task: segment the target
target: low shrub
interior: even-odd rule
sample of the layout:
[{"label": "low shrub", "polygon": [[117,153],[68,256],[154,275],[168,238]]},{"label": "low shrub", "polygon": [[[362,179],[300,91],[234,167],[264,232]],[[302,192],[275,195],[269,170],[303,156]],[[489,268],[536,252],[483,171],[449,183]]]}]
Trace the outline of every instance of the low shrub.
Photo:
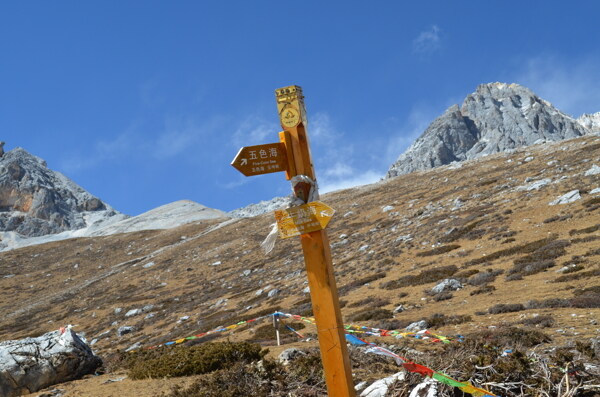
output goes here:
[{"label": "low shrub", "polygon": [[591,294],[588,294],[575,297],[570,299],[571,307],[576,308],[600,308],[600,293],[595,293]]},{"label": "low shrub", "polygon": [[573,291],[573,295],[578,296],[594,294],[600,294],[600,285],[596,285],[598,286],[587,287],[582,289],[576,289]]},{"label": "low shrub", "polygon": [[586,278],[590,278],[598,276],[600,276],[600,269],[596,269],[588,271],[575,273],[576,274],[566,274],[558,277],[553,281],[556,282],[567,282],[581,279]]},{"label": "low shrub", "polygon": [[[507,326],[509,327],[499,327],[495,329],[490,329],[467,335],[466,341],[470,343],[475,343],[479,340],[484,342],[489,345],[494,345],[500,347],[509,347],[514,348],[516,344],[525,347],[532,347],[543,343],[547,343],[552,340],[550,336],[540,331],[526,328]],[[473,342],[469,342],[470,338]]]},{"label": "low shrub", "polygon": [[532,242],[514,246],[502,250],[496,251],[488,255],[470,261],[465,264],[464,267],[469,267],[475,265],[491,262],[502,257],[511,256],[524,253],[530,253],[535,251],[545,246],[546,246],[557,238],[556,233],[546,238],[538,240]]},{"label": "low shrub", "polygon": [[525,305],[526,309],[554,308],[561,308],[570,307],[570,302],[568,299],[556,298],[550,298],[542,301],[534,300],[527,301]]},{"label": "low shrub", "polygon": [[376,308],[374,309],[368,309],[360,311],[349,316],[348,319],[351,321],[364,321],[383,320],[388,319],[393,317],[393,313],[391,310],[380,308]]},{"label": "low shrub", "polygon": [[321,361],[318,352],[310,351],[306,355],[296,358],[291,366],[286,367],[276,361],[264,359],[260,365],[238,362],[200,378],[187,388],[175,387],[167,397],[245,397],[249,395],[257,397],[282,396],[294,395],[300,397],[305,397],[326,395],[326,390]]},{"label": "low shrub", "polygon": [[596,224],[596,225],[581,229],[574,229],[569,231],[569,235],[571,236],[575,235],[592,233],[597,231],[600,230],[600,224]]},{"label": "low shrub", "polygon": [[543,221],[544,224],[546,224],[558,221],[564,221],[572,218],[573,216],[572,214],[568,214],[562,216],[558,215],[548,218]]},{"label": "low shrub", "polygon": [[555,322],[554,318],[550,315],[542,315],[534,317],[528,318],[527,318],[517,323],[520,324],[539,327],[543,328],[547,328],[552,327],[555,323]]},{"label": "low shrub", "polygon": [[421,285],[441,280],[450,277],[458,271],[457,267],[453,265],[439,267],[425,270],[416,275],[410,275],[404,276],[396,280],[385,282],[380,285],[380,288],[387,289],[394,289],[411,286]]},{"label": "low shrub", "polygon": [[377,323],[377,328],[388,330],[398,330],[406,328],[409,325],[415,321],[409,320],[391,319],[393,320],[389,320]]},{"label": "low shrub", "polygon": [[516,312],[520,311],[525,310],[525,308],[523,304],[496,304],[488,309],[488,313],[491,314],[496,314],[505,313]]},{"label": "low shrub", "polygon": [[447,243],[453,242],[465,236],[471,232],[483,221],[481,220],[477,220],[462,227],[454,228],[447,234],[441,238],[440,237],[440,242]]},{"label": "low shrub", "polygon": [[592,235],[584,237],[580,238],[575,238],[570,240],[572,244],[586,243],[600,240],[600,236],[596,235]]},{"label": "low shrub", "polygon": [[440,293],[435,295],[434,296],[434,301],[437,302],[451,299],[453,298],[453,294],[451,292],[447,291],[444,291]]},{"label": "low shrub", "polygon": [[436,328],[448,325],[455,325],[460,324],[471,321],[472,317],[468,315],[448,315],[437,313],[432,315],[425,319],[425,320],[430,328]]},{"label": "low shrub", "polygon": [[476,286],[480,286],[494,281],[497,275],[502,274],[503,270],[498,269],[494,270],[489,268],[486,272],[480,272],[476,274],[467,281],[470,285]]},{"label": "low shrub", "polygon": [[424,257],[438,255],[446,253],[452,251],[461,247],[461,246],[457,244],[454,244],[450,245],[440,246],[427,251],[419,252],[415,255],[418,257]]},{"label": "low shrub", "polygon": [[490,285],[485,285],[483,286],[470,292],[471,297],[472,296],[480,294],[489,293],[490,293],[496,290],[496,289],[494,286]]},{"label": "low shrub", "polygon": [[130,379],[164,378],[194,375],[207,373],[231,366],[236,363],[248,363],[260,360],[269,352],[262,349],[260,345],[243,342],[236,343],[230,342],[220,342],[218,343],[206,343],[190,347],[186,346],[164,347],[151,350],[144,350],[129,354],[127,361]]},{"label": "low shrub", "polygon": [[348,303],[348,307],[351,308],[367,305],[369,305],[372,307],[379,307],[384,306],[390,304],[390,302],[388,299],[376,297],[377,296],[371,296],[349,304]]},{"label": "low shrub", "polygon": [[338,294],[341,296],[345,295],[351,291],[360,287],[364,285],[385,277],[387,273],[383,272],[379,272],[356,280],[355,280],[343,286],[338,289]]}]

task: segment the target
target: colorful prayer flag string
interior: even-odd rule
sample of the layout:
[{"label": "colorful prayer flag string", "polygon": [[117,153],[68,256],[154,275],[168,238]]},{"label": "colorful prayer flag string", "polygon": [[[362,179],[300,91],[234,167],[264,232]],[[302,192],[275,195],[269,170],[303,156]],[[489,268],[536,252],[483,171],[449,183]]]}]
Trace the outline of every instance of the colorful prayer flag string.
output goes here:
[{"label": "colorful prayer flag string", "polygon": [[447,385],[459,388],[463,392],[470,394],[476,397],[498,397],[498,396],[486,390],[477,387],[468,382],[460,382],[442,373],[433,370],[425,366],[413,362],[373,343],[365,341],[353,335],[347,335],[347,340],[354,344],[353,340],[358,340],[360,345],[367,345],[371,346],[366,352],[385,355],[393,358],[403,366],[407,371],[420,374],[422,376],[427,376]]}]

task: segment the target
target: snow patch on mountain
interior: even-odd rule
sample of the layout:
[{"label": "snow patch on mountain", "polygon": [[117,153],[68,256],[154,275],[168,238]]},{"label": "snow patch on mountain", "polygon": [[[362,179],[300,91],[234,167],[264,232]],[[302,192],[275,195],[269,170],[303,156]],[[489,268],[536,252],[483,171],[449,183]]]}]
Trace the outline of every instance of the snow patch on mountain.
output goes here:
[{"label": "snow patch on mountain", "polygon": [[289,205],[290,199],[289,195],[284,197],[276,197],[272,199],[267,201],[263,201],[230,211],[228,215],[234,218],[244,218],[257,216],[269,212],[271,212],[278,209],[285,208]]},{"label": "snow patch on mountain", "polygon": [[14,232],[0,232],[0,252],[23,247],[74,238],[101,236],[145,230],[167,229],[177,227],[185,224],[208,219],[228,218],[227,214],[223,211],[212,209],[189,200],[181,200],[154,209],[134,217],[129,217],[122,214],[118,216],[104,217],[97,213],[87,213],[86,221],[89,226],[81,229],[65,231],[60,233],[34,237],[26,237]]}]

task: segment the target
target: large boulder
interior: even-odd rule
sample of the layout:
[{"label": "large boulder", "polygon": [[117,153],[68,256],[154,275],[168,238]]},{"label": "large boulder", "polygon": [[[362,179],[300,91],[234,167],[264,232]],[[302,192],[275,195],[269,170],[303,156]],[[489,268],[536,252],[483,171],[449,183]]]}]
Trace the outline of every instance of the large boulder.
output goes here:
[{"label": "large boulder", "polygon": [[101,359],[95,355],[89,347],[71,329],[61,328],[61,330],[47,333],[39,337],[0,342],[0,396],[11,397],[34,392],[51,385],[76,379],[94,372],[102,363]]}]

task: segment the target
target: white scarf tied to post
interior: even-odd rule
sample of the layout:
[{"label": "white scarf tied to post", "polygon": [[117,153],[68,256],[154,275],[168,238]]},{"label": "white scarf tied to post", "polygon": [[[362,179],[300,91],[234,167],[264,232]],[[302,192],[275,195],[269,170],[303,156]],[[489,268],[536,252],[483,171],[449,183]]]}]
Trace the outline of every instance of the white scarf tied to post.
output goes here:
[{"label": "white scarf tied to post", "polygon": [[[298,175],[291,178],[292,192],[289,203],[285,208],[289,208],[305,204],[319,199],[318,188],[316,181],[305,175]],[[271,230],[265,239],[260,245],[265,253],[265,255],[269,254],[273,249],[277,240],[278,230],[277,222],[271,225]],[[308,193],[306,202],[301,198],[296,196],[296,189],[300,182],[311,186]]]}]

